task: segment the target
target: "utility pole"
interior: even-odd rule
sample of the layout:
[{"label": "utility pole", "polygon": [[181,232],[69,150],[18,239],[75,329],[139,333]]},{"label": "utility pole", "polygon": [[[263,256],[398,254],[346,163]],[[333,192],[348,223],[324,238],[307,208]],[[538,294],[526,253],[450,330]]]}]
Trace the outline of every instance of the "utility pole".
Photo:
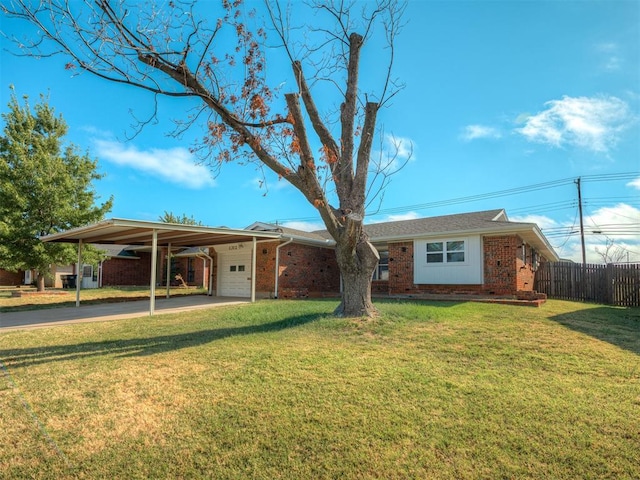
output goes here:
[{"label": "utility pole", "polygon": [[578,196],[578,202],[580,222],[580,234],[581,240],[582,258],[582,262],[583,266],[587,266],[586,265],[585,238],[584,237],[583,214],[581,192],[581,178],[579,177],[573,182],[577,184]]}]

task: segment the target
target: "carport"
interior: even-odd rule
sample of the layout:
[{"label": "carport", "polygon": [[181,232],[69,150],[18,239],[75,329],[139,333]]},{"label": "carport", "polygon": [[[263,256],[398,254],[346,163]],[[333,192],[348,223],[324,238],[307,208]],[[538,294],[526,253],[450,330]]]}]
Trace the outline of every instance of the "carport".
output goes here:
[{"label": "carport", "polygon": [[[231,229],[224,227],[215,228],[211,227],[140,221],[114,218],[86,226],[42,237],[42,242],[78,243],[78,273],[82,265],[82,244],[108,244],[144,246],[151,247],[150,297],[149,314],[153,316],[155,308],[155,300],[158,247],[166,248],[169,253],[176,248],[194,248],[248,242],[252,242],[251,267],[251,302],[255,302],[256,266],[256,246],[258,242],[280,240],[281,233]],[[76,306],[80,306],[80,289],[81,281],[76,281]],[[167,279],[169,276],[169,262],[167,262]],[[167,285],[167,299],[169,296],[169,285]]]}]

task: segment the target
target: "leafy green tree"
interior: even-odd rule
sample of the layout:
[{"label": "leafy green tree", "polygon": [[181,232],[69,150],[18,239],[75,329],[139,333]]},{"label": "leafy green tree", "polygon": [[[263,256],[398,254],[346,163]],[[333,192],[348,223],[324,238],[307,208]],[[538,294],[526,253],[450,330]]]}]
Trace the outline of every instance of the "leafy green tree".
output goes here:
[{"label": "leafy green tree", "polygon": [[159,217],[159,221],[165,223],[170,223],[177,224],[198,226],[202,226],[202,222],[196,220],[193,216],[189,217],[183,213],[182,216],[176,215],[171,212],[165,211],[163,215]]},{"label": "leafy green tree", "polygon": [[40,237],[101,220],[112,207],[112,198],[98,206],[94,205],[98,197],[92,185],[93,181],[103,177],[97,171],[97,161],[91,159],[88,154],[80,155],[74,145],[63,145],[63,139],[69,130],[62,116],[57,116],[44,97],[32,110],[25,96],[23,105],[19,104],[13,87],[8,112],[2,115],[4,122],[3,134],[0,138],[0,267],[10,271],[25,270],[36,270],[38,291],[44,290],[44,279],[50,272],[52,265],[67,265],[77,260],[77,251],[72,245],[55,243],[42,243]]}]

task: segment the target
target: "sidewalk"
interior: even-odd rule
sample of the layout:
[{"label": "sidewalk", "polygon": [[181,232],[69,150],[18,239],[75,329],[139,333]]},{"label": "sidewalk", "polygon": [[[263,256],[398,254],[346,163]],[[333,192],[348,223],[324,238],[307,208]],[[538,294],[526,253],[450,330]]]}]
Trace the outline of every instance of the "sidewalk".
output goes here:
[{"label": "sidewalk", "polygon": [[[63,325],[149,316],[149,300],[109,303],[76,307],[53,308],[18,312],[0,313],[0,332],[6,330],[40,328]],[[164,298],[156,298],[154,316],[163,314],[228,305],[235,305],[249,303],[249,299],[226,297],[211,297],[204,295],[187,295],[168,299]]]}]

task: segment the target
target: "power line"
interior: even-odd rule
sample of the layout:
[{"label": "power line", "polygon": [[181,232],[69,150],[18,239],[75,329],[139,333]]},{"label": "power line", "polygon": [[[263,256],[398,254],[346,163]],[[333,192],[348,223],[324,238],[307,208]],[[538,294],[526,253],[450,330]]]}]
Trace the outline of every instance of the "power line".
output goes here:
[{"label": "power line", "polygon": [[[374,215],[384,215],[405,213],[414,211],[475,202],[488,199],[508,196],[544,190],[554,188],[571,184],[575,182],[575,178],[565,178],[561,179],[497,191],[424,203],[387,208],[376,211]],[[621,180],[632,180],[640,177],[640,172],[626,172],[622,173],[593,175],[581,176],[582,182],[597,182]],[[274,220],[273,223],[282,223],[294,221],[314,221],[318,219],[314,216],[310,217],[298,217]],[[559,204],[556,210],[571,208],[571,205],[563,207]],[[514,211],[528,211],[523,209],[518,209]],[[535,212],[550,211],[554,210],[542,210]],[[374,214],[370,213],[367,215],[371,216]],[[602,200],[608,197],[601,197]],[[556,202],[560,204],[563,202]]]}]

